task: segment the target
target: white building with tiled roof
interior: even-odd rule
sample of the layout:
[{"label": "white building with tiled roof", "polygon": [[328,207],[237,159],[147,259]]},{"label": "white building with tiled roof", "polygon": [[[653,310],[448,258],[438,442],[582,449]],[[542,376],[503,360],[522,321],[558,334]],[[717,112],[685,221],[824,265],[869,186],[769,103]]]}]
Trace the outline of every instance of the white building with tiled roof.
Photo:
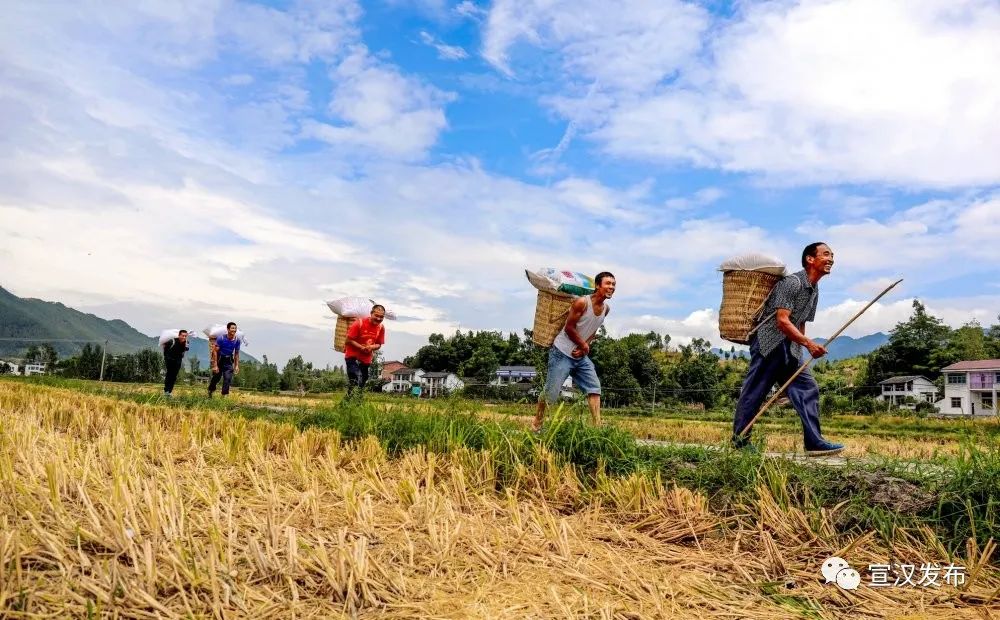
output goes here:
[{"label": "white building with tiled roof", "polygon": [[906,398],[913,398],[917,403],[922,401],[934,403],[937,399],[938,391],[933,382],[922,376],[895,376],[878,383],[881,389],[880,399],[896,406],[906,406]]},{"label": "white building with tiled roof", "polygon": [[991,416],[996,414],[998,386],[1000,388],[1000,359],[960,361],[942,369],[944,377],[944,398],[936,403],[940,412],[944,414],[974,416]]}]

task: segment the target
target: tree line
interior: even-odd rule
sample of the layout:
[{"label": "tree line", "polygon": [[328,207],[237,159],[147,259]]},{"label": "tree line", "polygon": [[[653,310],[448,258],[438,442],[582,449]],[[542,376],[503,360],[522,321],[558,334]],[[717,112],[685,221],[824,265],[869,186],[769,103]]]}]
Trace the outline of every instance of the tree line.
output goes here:
[{"label": "tree line", "polygon": [[891,332],[887,343],[866,356],[867,362],[861,385],[863,393],[876,394],[879,382],[894,376],[922,375],[941,384],[941,369],[958,361],[1000,358],[1000,316],[996,317],[999,322],[985,329],[975,318],[958,328],[950,328],[943,320],[928,313],[924,304],[914,299],[911,317],[897,324]]},{"label": "tree line", "polygon": [[[720,356],[707,340],[697,338],[686,344],[673,347],[670,335],[650,332],[613,338],[602,328],[591,347],[591,357],[597,369],[608,406],[685,403],[709,407],[729,407],[738,396],[748,361],[732,347]],[[897,375],[923,375],[941,385],[940,368],[961,360],[1000,358],[1000,321],[986,329],[974,319],[959,328],[950,328],[939,318],[929,314],[922,302],[914,300],[912,316],[893,327],[886,344],[867,355],[833,363],[819,362],[814,372],[822,388],[831,390],[825,409],[835,410],[857,405],[854,400],[878,395],[878,382]],[[450,336],[434,333],[416,353],[403,359],[407,366],[435,372],[453,372],[466,379],[468,396],[489,396],[498,391],[482,387],[491,382],[500,366],[533,366],[537,371],[533,389],[541,389],[548,352],[532,343],[532,331],[525,329],[522,334],[493,331],[457,331]],[[279,391],[331,392],[346,389],[347,379],[343,366],[318,368],[298,355],[288,360],[281,369],[264,356],[261,362],[244,361],[234,386],[268,392]],[[127,382],[157,382],[162,378],[163,360],[159,350],[145,350],[134,353],[106,356],[104,379]],[[29,347],[25,360],[45,363],[61,375],[96,380],[100,375],[102,348],[87,343],[79,355],[60,361],[51,344]],[[196,357],[190,357],[181,380],[207,379],[211,370]],[[382,360],[378,353],[371,369],[371,389],[379,391]],[[523,399],[538,392],[514,391],[506,395]]]}]

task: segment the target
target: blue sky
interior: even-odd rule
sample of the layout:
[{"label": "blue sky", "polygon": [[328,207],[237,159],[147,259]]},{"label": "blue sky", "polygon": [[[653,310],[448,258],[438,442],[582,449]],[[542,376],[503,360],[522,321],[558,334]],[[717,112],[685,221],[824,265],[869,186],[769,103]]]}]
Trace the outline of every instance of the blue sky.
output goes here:
[{"label": "blue sky", "polygon": [[430,333],[469,329],[518,330],[530,324],[534,296],[522,270],[550,266],[592,272],[609,268],[620,280],[609,328],[616,334],[654,329],[683,342],[698,335],[721,345],[715,327],[721,289],[717,265],[727,256],[752,251],[771,253],[794,265],[804,244],[826,239],[838,256],[834,273],[822,283],[821,311],[811,333],[827,336],[887,282],[905,277],[903,289],[874,308],[848,334],[858,336],[885,329],[908,316],[913,296],[956,327],[974,318],[989,325],[1000,311],[1000,83],[994,77],[1000,62],[1000,5],[991,0],[816,0],[753,2],[506,0],[345,0],[270,2],[148,0],[140,3],[34,2],[9,6],[0,34],[0,284],[23,296],[52,299],[108,317],[121,317],[146,333],[236,319],[252,339],[249,352],[282,361],[299,352],[318,364],[342,362],[329,346],[333,322],[322,300],[353,294],[376,298],[401,315],[390,327],[386,353],[396,359],[414,351]]}]

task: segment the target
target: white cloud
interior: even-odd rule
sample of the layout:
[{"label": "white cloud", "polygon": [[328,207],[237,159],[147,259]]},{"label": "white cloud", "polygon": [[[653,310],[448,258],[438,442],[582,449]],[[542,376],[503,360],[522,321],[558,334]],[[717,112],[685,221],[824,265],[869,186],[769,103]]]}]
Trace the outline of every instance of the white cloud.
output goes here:
[{"label": "white cloud", "polygon": [[395,67],[373,57],[364,46],[359,45],[331,72],[335,85],[330,111],[342,124],[337,125],[310,121],[303,122],[303,135],[333,144],[365,148],[385,156],[407,158],[421,157],[436,141],[439,134],[447,125],[443,107],[454,96],[403,74]]},{"label": "white cloud", "polygon": [[988,271],[988,265],[999,257],[996,240],[1000,234],[1000,197],[996,193],[948,200],[938,199],[878,219],[870,218],[829,225],[817,222],[800,226],[799,232],[829,242],[836,255],[836,274],[846,270],[848,277],[888,270],[923,282],[952,279],[970,273]]},{"label": "white cloud", "polygon": [[235,74],[227,77],[222,80],[222,84],[229,86],[245,86],[253,83],[254,79],[253,76],[245,73]]},{"label": "white cloud", "polygon": [[696,209],[710,205],[716,202],[725,196],[726,192],[720,188],[714,187],[708,187],[699,190],[689,197],[677,197],[669,199],[665,202],[665,206],[669,209],[674,210],[683,211]]},{"label": "white cloud", "polygon": [[683,220],[678,227],[666,229],[654,234],[644,235],[631,248],[639,254],[684,263],[692,263],[702,266],[742,252],[757,251],[778,256],[788,256],[791,250],[789,244],[760,227],[727,217]]},{"label": "white cloud", "polygon": [[335,0],[331,1],[299,0],[284,11],[246,2],[229,2],[217,18],[220,36],[217,44],[234,46],[241,52],[261,58],[271,63],[306,62],[313,60],[333,60],[343,48],[359,36],[356,25],[362,11],[359,3],[354,0]]},{"label": "white cloud", "polygon": [[568,70],[613,87],[636,89],[655,84],[678,69],[701,47],[700,34],[708,25],[707,13],[695,4],[671,0],[636,0],[631,2],[609,3],[598,0],[573,1],[565,0],[498,0],[491,6],[484,35],[483,56],[505,74],[514,75],[510,51],[519,43],[559,47],[559,63]]},{"label": "white cloud", "polygon": [[429,33],[422,30],[419,34],[420,38],[423,43],[436,49],[438,53],[438,57],[443,60],[459,60],[467,58],[468,54],[465,49],[460,46],[456,46],[445,44]]},{"label": "white cloud", "polygon": [[677,319],[653,315],[642,315],[632,318],[626,318],[623,323],[610,331],[619,336],[629,333],[643,333],[654,331],[660,334],[669,334],[671,338],[670,344],[672,348],[688,344],[695,338],[701,338],[710,342],[713,347],[722,347],[728,349],[731,344],[720,339],[718,331],[718,315],[716,310],[711,308],[704,308],[693,311],[683,318]]},{"label": "white cloud", "polygon": [[[680,3],[655,3],[661,9],[645,20],[646,1],[613,4],[499,1],[493,5],[484,35],[483,56],[508,76],[514,73],[511,56],[520,42],[551,51],[570,75],[553,79],[561,95],[541,99],[568,119],[589,121],[590,135],[611,154],[635,159],[764,174],[771,182],[797,184],[817,182],[877,182],[930,187],[979,186],[1000,182],[1000,124],[1000,85],[994,68],[1000,65],[1000,6],[988,0],[934,0],[917,4],[903,0],[809,0],[744,4],[733,20],[718,20],[712,28],[702,10]],[[581,83],[599,83],[605,97],[592,97],[584,104]]]},{"label": "white cloud", "polygon": [[487,11],[470,0],[463,0],[452,9],[456,14],[464,18],[478,20],[486,16],[487,15]]},{"label": "white cloud", "polygon": [[[984,326],[997,322],[997,314],[1000,307],[1000,296],[980,296],[967,298],[937,299],[933,298],[921,299],[930,315],[941,318],[947,325],[958,327],[974,319],[979,320]],[[901,299],[880,301],[872,306],[843,333],[854,338],[880,331],[887,333],[898,323],[908,320],[913,312],[913,297]],[[838,330],[870,301],[869,299],[849,299],[834,305],[820,308],[817,312],[816,322],[807,327],[810,336],[828,338]]]}]

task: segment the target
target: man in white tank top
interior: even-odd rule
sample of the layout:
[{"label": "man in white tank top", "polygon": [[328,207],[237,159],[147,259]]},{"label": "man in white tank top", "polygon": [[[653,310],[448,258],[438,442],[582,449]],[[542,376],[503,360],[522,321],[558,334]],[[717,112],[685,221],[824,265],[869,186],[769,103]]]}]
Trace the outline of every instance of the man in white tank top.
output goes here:
[{"label": "man in white tank top", "polygon": [[616,284],[614,276],[608,272],[602,272],[595,277],[596,291],[591,295],[577,298],[571,306],[565,326],[556,337],[549,352],[545,389],[539,399],[535,418],[532,424],[532,430],[537,433],[541,428],[547,403],[557,403],[565,378],[572,376],[578,386],[586,395],[594,425],[600,425],[600,404],[601,386],[594,365],[589,356],[590,349],[589,345],[596,335],[610,309],[606,301],[614,295]]}]

